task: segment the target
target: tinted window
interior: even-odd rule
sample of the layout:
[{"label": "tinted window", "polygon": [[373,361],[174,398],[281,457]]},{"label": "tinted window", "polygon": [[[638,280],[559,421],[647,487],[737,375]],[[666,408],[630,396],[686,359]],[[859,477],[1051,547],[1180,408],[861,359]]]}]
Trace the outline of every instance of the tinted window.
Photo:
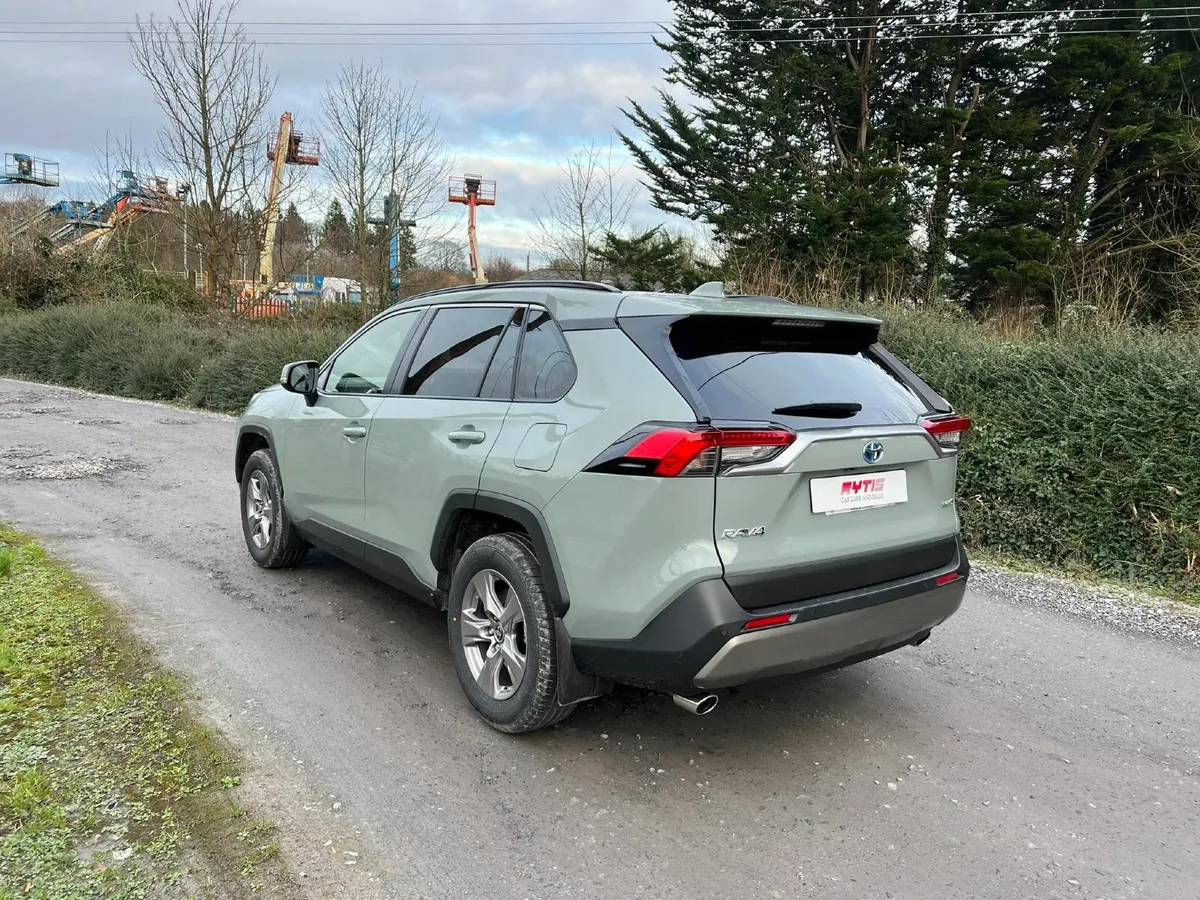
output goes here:
[{"label": "tinted window", "polygon": [[928,409],[915,393],[881,364],[869,351],[875,337],[874,327],[837,323],[807,323],[803,320],[782,320],[695,316],[675,324],[670,333],[671,346],[713,418],[778,422],[800,428],[914,423]]},{"label": "tinted window", "polygon": [[383,390],[392,367],[403,347],[419,316],[415,311],[384,318],[350,343],[335,359],[326,378],[325,390],[338,393],[377,393]]},{"label": "tinted window", "polygon": [[498,399],[512,399],[516,359],[525,310],[517,308],[505,330],[499,345],[486,373],[480,393],[480,397]]},{"label": "tinted window", "polygon": [[575,381],[576,367],[560,328],[547,311],[531,310],[525,331],[517,380],[515,399],[523,400],[555,401],[565,395]]},{"label": "tinted window", "polygon": [[501,336],[513,312],[512,308],[462,306],[439,309],[416,352],[402,393],[438,397],[478,397],[484,374],[500,342]]}]

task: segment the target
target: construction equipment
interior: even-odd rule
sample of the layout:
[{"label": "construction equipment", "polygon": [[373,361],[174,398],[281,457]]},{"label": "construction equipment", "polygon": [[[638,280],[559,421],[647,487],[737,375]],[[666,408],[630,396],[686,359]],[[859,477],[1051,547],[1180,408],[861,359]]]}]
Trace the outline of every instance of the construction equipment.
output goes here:
[{"label": "construction equipment", "polygon": [[182,201],[188,192],[188,187],[160,176],[143,175],[127,170],[120,172],[121,180],[118,192],[99,205],[76,201],[67,201],[50,208],[50,215],[60,215],[66,220],[50,236],[56,253],[91,246],[93,252],[101,252],[119,227],[126,226],[146,214],[162,214],[168,212],[170,203]]},{"label": "construction equipment", "polygon": [[259,294],[265,294],[274,288],[274,252],[280,212],[280,195],[285,165],[319,166],[320,146],[318,139],[305,136],[295,131],[291,112],[284,112],[280,119],[278,132],[268,145],[266,158],[272,162],[266,202],[262,249],[259,268]]},{"label": "construction equipment", "polygon": [[388,230],[389,242],[389,265],[390,279],[389,290],[393,303],[401,298],[401,276],[403,262],[400,257],[400,239],[401,229],[412,229],[418,224],[415,220],[401,218],[401,205],[399,197],[395,192],[390,192],[384,199],[384,217],[368,219],[368,224],[385,226]]},{"label": "construction equipment", "polygon": [[160,214],[169,211],[169,203],[181,201],[188,193],[188,187],[159,176],[141,175],[127,170],[121,172],[118,192],[99,205],[86,201],[66,200],[45,207],[10,231],[7,237],[12,239],[43,223],[51,228],[47,236],[57,253],[90,246],[93,252],[101,251],[118,228],[127,225],[145,214]]},{"label": "construction equipment", "polygon": [[47,187],[59,187],[59,163],[42,159],[21,153],[5,153],[4,173],[0,180],[1,185],[23,184]]},{"label": "construction equipment", "polygon": [[496,202],[496,182],[492,180],[485,180],[478,174],[467,174],[460,177],[451,177],[449,184],[449,202],[466,204],[469,210],[468,235],[471,267],[476,284],[487,283],[478,249],[476,230],[476,211],[478,206],[494,206]]}]

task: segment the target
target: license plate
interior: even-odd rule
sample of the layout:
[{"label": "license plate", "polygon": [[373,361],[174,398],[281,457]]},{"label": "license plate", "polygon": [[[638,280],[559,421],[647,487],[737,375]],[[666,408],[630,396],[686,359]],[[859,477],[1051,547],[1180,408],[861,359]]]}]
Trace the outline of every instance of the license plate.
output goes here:
[{"label": "license plate", "polygon": [[906,471],[902,469],[863,474],[811,479],[810,487],[813,512],[829,515],[851,512],[862,509],[885,507],[903,503],[908,500]]}]

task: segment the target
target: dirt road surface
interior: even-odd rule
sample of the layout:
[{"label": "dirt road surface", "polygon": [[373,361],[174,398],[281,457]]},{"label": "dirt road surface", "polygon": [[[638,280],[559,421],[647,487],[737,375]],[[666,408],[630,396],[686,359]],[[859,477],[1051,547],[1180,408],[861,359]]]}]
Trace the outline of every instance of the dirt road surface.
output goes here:
[{"label": "dirt road surface", "polygon": [[1070,596],[1068,589],[997,575],[976,579],[962,612],[923,646],[820,677],[742,691],[704,719],[683,714],[665,697],[623,691],[588,706],[552,732],[516,738],[494,734],[474,717],[455,682],[442,616],[319,554],[293,572],[255,569],[243,547],[232,467],[233,420],[0,380],[0,516],[38,535],[118,601],[138,631],[159,647],[166,664],[191,679],[206,714],[245,750],[260,803],[280,822],[284,852],[317,896],[424,898],[956,898],[1200,898],[1200,631],[1185,617]]}]

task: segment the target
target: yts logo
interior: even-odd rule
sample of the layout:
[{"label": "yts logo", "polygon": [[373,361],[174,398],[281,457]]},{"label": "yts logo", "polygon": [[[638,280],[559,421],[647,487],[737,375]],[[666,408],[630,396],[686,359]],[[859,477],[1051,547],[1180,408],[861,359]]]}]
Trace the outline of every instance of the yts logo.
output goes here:
[{"label": "yts logo", "polygon": [[865,479],[846,480],[842,484],[840,493],[843,497],[882,492],[884,490],[885,478],[869,478]]}]

